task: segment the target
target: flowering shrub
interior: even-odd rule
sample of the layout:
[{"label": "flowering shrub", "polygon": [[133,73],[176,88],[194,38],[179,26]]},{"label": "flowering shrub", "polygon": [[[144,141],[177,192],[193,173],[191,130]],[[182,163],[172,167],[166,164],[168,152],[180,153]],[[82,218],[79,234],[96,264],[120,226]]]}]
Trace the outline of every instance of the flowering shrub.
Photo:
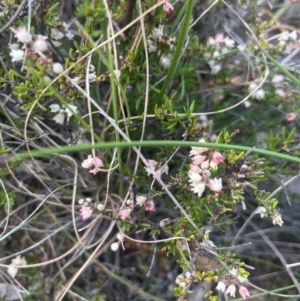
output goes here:
[{"label": "flowering shrub", "polygon": [[[1,125],[0,183],[1,187],[1,267],[8,276],[2,278],[28,299],[46,296],[59,301],[74,298],[118,300],[188,300],[200,295],[211,301],[240,297],[246,299],[261,290],[289,286],[291,278],[296,288],[298,283],[286,263],[296,261],[297,252],[291,256],[285,254],[281,246],[295,240],[296,201],[288,187],[297,178],[299,158],[299,81],[294,66],[299,44],[299,29],[279,18],[287,7],[266,9],[271,3],[238,4],[225,1],[176,2],[160,1],[49,1],[31,2],[0,1],[1,65],[0,71]],[[272,275],[287,275],[261,283],[254,276],[263,277],[267,266]],[[281,295],[287,298],[293,288]],[[264,254],[270,248],[277,251]]]}]

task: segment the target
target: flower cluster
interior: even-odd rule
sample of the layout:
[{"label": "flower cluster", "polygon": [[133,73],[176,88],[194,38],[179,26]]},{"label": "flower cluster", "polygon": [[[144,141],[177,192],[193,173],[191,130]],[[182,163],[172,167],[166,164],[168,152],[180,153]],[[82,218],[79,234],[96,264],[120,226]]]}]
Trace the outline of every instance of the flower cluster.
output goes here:
[{"label": "flower cluster", "polygon": [[83,199],[79,199],[78,202],[80,206],[81,204],[80,215],[82,219],[83,220],[87,219],[91,216],[93,212],[93,208],[92,199],[90,198],[86,198],[85,200]]},{"label": "flower cluster", "polygon": [[52,57],[52,53],[49,49],[47,41],[48,37],[40,35],[31,35],[25,27],[20,27],[16,29],[11,28],[15,35],[18,40],[23,45],[21,49],[19,48],[19,44],[10,44],[10,55],[12,58],[12,62],[21,61],[27,58],[32,59],[36,59],[40,65],[47,66],[49,65],[52,66],[52,72],[55,74],[61,74],[64,70],[63,66],[59,63],[54,63]]},{"label": "flower cluster", "polygon": [[291,31],[293,32],[287,31],[283,31],[278,37],[278,44],[280,45],[280,49],[283,53],[288,54],[289,54],[298,47],[298,35],[296,31]]},{"label": "flower cluster", "polygon": [[93,158],[92,155],[88,155],[88,158],[83,161],[81,165],[82,165],[83,168],[88,169],[89,169],[89,172],[94,174],[95,176],[100,170],[98,169],[104,166],[104,165],[101,159],[100,160],[97,156]]},{"label": "flower cluster", "polygon": [[65,119],[65,114],[67,114],[67,122],[73,116],[73,112],[76,113],[77,113],[77,107],[69,104],[67,108],[62,107],[62,109],[59,104],[53,104],[49,106],[51,110],[51,113],[58,113],[53,118],[54,121],[59,124],[63,124]]},{"label": "flower cluster", "polygon": [[51,38],[54,39],[53,44],[57,47],[58,47],[64,44],[60,42],[57,41],[60,40],[61,40],[66,37],[69,40],[73,40],[74,36],[75,36],[70,29],[71,24],[68,24],[64,22],[62,24],[62,27],[58,29],[59,28],[52,28],[51,31]]},{"label": "flower cluster", "polygon": [[193,279],[192,273],[188,271],[186,271],[186,272],[179,275],[177,277],[175,281],[175,283],[179,285],[180,287],[185,288],[190,284]]},{"label": "flower cluster", "polygon": [[[272,219],[274,227],[276,225],[282,226],[283,222],[284,223],[282,219],[281,214],[276,211],[273,212],[269,212],[266,207],[262,206],[260,206],[256,209],[255,213],[258,214],[260,214],[261,218],[265,217],[266,216],[270,216]],[[272,211],[272,209],[269,210]]]},{"label": "flower cluster", "polygon": [[239,276],[237,270],[238,269],[232,269],[230,272],[230,277],[229,275],[228,279],[223,279],[218,282],[216,289],[227,295],[227,294],[233,297],[235,297],[235,295],[237,287],[239,288],[239,292],[243,299],[245,299],[250,296],[250,294],[247,288],[241,284],[247,281],[247,278]]},{"label": "flower cluster", "polygon": [[159,25],[158,27],[153,27],[152,31],[147,40],[148,50],[149,53],[156,52],[160,55],[161,55],[160,61],[159,63],[161,67],[167,68],[170,66],[172,58],[172,54],[170,52],[173,48],[174,46],[175,38],[171,38],[164,34],[163,31],[163,25]]},{"label": "flower cluster", "polygon": [[14,259],[12,259],[12,261],[10,265],[8,266],[7,271],[9,275],[13,278],[15,277],[18,271],[18,267],[16,266],[25,266],[27,265],[27,261],[26,261],[25,257],[20,257],[20,255],[19,255]]},{"label": "flower cluster", "polygon": [[146,171],[148,176],[156,174],[155,175],[160,178],[163,173],[168,174],[169,169],[168,165],[161,166],[161,163],[158,162],[154,160],[148,159],[147,160],[147,165],[144,167]]},{"label": "flower cluster", "polygon": [[228,37],[224,37],[223,33],[217,33],[215,37],[209,37],[207,43],[210,47],[212,47],[214,51],[211,53],[205,53],[204,56],[208,63],[211,69],[212,74],[216,74],[221,70],[223,55],[229,51],[229,49],[234,47],[236,42]]},{"label": "flower cluster", "polygon": [[[209,169],[217,169],[218,165],[224,163],[223,155],[217,151],[204,147],[192,147],[192,149],[190,152],[192,163],[190,166],[190,170],[188,175],[190,184],[194,193],[198,194],[200,198],[205,190],[206,186],[211,190],[218,194],[222,189],[222,178],[216,179],[218,178],[210,179],[211,173]],[[199,142],[205,142],[202,138]]]}]

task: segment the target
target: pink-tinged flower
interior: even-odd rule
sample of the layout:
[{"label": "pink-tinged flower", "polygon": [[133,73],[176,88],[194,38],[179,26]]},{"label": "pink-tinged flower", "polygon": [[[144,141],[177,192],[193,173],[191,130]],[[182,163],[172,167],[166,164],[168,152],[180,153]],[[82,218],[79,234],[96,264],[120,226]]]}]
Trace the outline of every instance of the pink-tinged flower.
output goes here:
[{"label": "pink-tinged flower", "polygon": [[175,11],[173,6],[167,1],[165,1],[163,5],[163,8],[166,14],[166,16],[168,16],[172,15]]},{"label": "pink-tinged flower", "polygon": [[233,297],[235,297],[236,287],[234,284],[230,284],[227,289],[225,293],[228,294],[229,294]]},{"label": "pink-tinged flower", "polygon": [[250,296],[250,294],[247,288],[243,286],[240,286],[239,291],[239,292],[243,299],[245,299]]},{"label": "pink-tinged flower", "polygon": [[15,277],[18,271],[18,267],[16,266],[25,266],[27,265],[27,261],[26,261],[25,257],[20,257],[20,255],[18,255],[14,260],[13,258],[11,264],[7,267],[7,271],[9,275],[13,278]]},{"label": "pink-tinged flower", "polygon": [[148,198],[148,199],[145,204],[145,211],[156,211],[155,209],[155,205],[153,200],[152,198]]},{"label": "pink-tinged flower", "polygon": [[219,281],[217,285],[216,289],[222,292],[223,293],[224,293],[226,289],[226,285],[223,281]]},{"label": "pink-tinged flower", "polygon": [[220,177],[219,179],[215,178],[214,179],[210,179],[208,180],[208,184],[207,184],[210,189],[215,192],[220,192],[222,189],[222,180]]},{"label": "pink-tinged flower", "polygon": [[89,218],[92,214],[93,213],[93,209],[90,208],[92,207],[86,206],[81,206],[80,213],[80,217],[81,215],[82,220],[85,220]]},{"label": "pink-tinged flower", "polygon": [[203,179],[206,183],[211,175],[211,172],[207,169],[202,171],[202,172]]},{"label": "pink-tinged flower", "polygon": [[[200,155],[201,154],[208,151],[210,149],[203,147],[192,147],[192,150],[190,152],[190,156]],[[201,141],[201,140],[198,142],[203,142],[205,141]]]},{"label": "pink-tinged flower", "polygon": [[296,113],[290,112],[292,113],[287,113],[285,116],[285,118],[287,122],[291,122],[294,121],[297,116]]},{"label": "pink-tinged flower", "polygon": [[276,225],[282,226],[283,222],[284,223],[280,214],[278,213],[277,212],[273,218],[273,224]]},{"label": "pink-tinged flower", "polygon": [[130,214],[132,211],[132,209],[130,208],[126,208],[124,209],[120,211],[119,211],[118,215],[123,222],[126,218],[128,218]]},{"label": "pink-tinged flower", "polygon": [[202,171],[198,166],[191,164],[190,165],[190,172],[193,173],[200,173]]},{"label": "pink-tinged flower", "polygon": [[168,174],[169,167],[167,166],[169,165],[164,165],[162,169],[161,167],[161,164],[155,160],[147,159],[147,165],[144,167],[146,171],[148,176],[156,174],[156,176],[161,177],[162,174],[164,173]]},{"label": "pink-tinged flower", "polygon": [[206,156],[201,155],[197,155],[191,158],[193,162],[193,165],[199,165],[203,163],[205,161],[206,157]]},{"label": "pink-tinged flower", "polygon": [[223,43],[224,41],[224,37],[223,33],[217,33],[215,37],[215,41],[218,43]]},{"label": "pink-tinged flower", "polygon": [[88,158],[83,161],[81,165],[82,165],[82,167],[86,169],[90,169],[90,171],[88,172],[95,174],[101,170],[98,169],[104,166],[104,165],[101,159],[97,156],[94,158],[93,159],[92,155],[88,155]]},{"label": "pink-tinged flower", "polygon": [[19,42],[24,43],[28,43],[32,41],[32,35],[29,33],[28,33],[26,28],[24,27],[18,27],[17,29],[11,28],[11,30],[15,33],[15,37],[17,38]]},{"label": "pink-tinged flower", "polygon": [[[221,153],[217,151],[215,151],[212,156],[210,164],[211,168],[216,168],[219,164],[223,164],[224,163],[224,159]],[[216,167],[213,167],[214,166]]]}]

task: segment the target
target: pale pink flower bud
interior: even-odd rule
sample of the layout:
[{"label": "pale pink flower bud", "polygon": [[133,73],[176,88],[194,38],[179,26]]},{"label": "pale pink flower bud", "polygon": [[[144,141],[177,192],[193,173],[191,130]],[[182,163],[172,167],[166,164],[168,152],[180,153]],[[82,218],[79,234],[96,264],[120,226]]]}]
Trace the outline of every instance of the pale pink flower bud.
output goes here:
[{"label": "pale pink flower bud", "polygon": [[145,211],[156,211],[155,209],[155,205],[153,200],[152,198],[148,198],[148,199],[145,204]]},{"label": "pale pink flower bud", "polygon": [[124,209],[120,211],[119,211],[118,215],[122,221],[123,221],[128,218],[130,214],[132,211],[132,209],[130,208],[126,208]]},{"label": "pale pink flower bud", "polygon": [[224,163],[224,159],[221,153],[217,151],[215,151],[212,156],[212,161],[214,162],[218,165]]},{"label": "pale pink flower bud", "polygon": [[247,288],[243,286],[240,286],[239,291],[239,292],[243,299],[245,299],[250,296],[250,294]]},{"label": "pale pink flower bud", "polygon": [[163,5],[163,8],[166,14],[166,16],[169,16],[175,12],[173,11],[175,11],[173,6],[167,1],[165,1]]},{"label": "pale pink flower bud", "polygon": [[202,170],[197,166],[193,164],[190,164],[190,172],[193,173],[200,173]]},{"label": "pale pink flower bud", "polygon": [[205,161],[206,157],[206,156],[201,155],[197,155],[195,156],[192,158],[191,158],[193,162],[193,165],[199,165],[203,163]]}]

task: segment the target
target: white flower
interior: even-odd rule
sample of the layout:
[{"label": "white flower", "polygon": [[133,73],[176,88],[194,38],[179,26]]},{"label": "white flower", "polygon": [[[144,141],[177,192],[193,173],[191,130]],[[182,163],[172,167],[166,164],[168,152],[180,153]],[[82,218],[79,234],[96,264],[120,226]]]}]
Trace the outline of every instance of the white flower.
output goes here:
[{"label": "white flower", "polygon": [[220,177],[219,179],[215,178],[213,179],[209,179],[208,183],[208,187],[213,191],[216,192],[220,192],[222,189],[222,180]]},{"label": "white flower", "polygon": [[38,53],[39,52],[44,52],[48,50],[48,45],[46,41],[47,37],[42,35],[35,35],[34,47],[34,51]]},{"label": "white flower", "polygon": [[260,215],[262,219],[265,215],[265,212],[267,212],[266,208],[262,206],[259,206],[255,211],[255,213],[260,214]]},{"label": "white flower", "polygon": [[64,112],[65,112],[62,108],[57,115],[53,117],[53,119],[56,123],[61,124],[65,123],[64,122],[65,116]]},{"label": "white flower", "polygon": [[257,92],[253,94],[253,97],[257,99],[257,100],[261,100],[265,98],[265,91],[262,89],[257,90],[259,91],[255,91]]},{"label": "white flower", "polygon": [[283,222],[284,223],[280,214],[278,213],[277,212],[273,218],[273,224],[276,225],[282,226]]},{"label": "white flower", "polygon": [[151,53],[156,51],[157,49],[158,48],[154,45],[149,45],[148,48],[148,53]]},{"label": "white flower", "polygon": [[286,93],[285,92],[283,89],[277,88],[279,89],[275,89],[275,94],[276,94],[281,97],[284,97]]},{"label": "white flower", "polygon": [[57,74],[59,74],[63,72],[64,70],[63,66],[59,63],[53,63],[52,68],[53,72]]},{"label": "white flower", "polygon": [[150,37],[155,40],[156,40],[160,39],[163,35],[163,26],[160,25],[158,28],[153,28],[151,34],[151,36]]},{"label": "white flower", "polygon": [[24,54],[25,54],[23,50],[18,50],[12,49],[9,54],[12,58],[12,62],[23,60],[24,56]]},{"label": "white flower", "polygon": [[227,37],[224,39],[224,42],[226,46],[226,47],[230,48],[234,47],[235,41]]},{"label": "white flower", "polygon": [[224,293],[226,289],[226,285],[223,281],[219,281],[217,286],[216,289],[222,292],[223,293]]},{"label": "white flower", "polygon": [[143,206],[146,201],[148,198],[145,196],[136,196],[136,204],[140,206]]},{"label": "white flower", "polygon": [[235,297],[236,287],[234,284],[230,284],[227,289],[225,293],[228,294],[229,294],[233,297]]},{"label": "white flower", "polygon": [[113,243],[112,243],[110,247],[113,252],[117,251],[119,248],[119,243],[117,242]]},{"label": "white flower", "polygon": [[18,268],[15,266],[26,266],[27,264],[27,262],[24,257],[21,258],[19,254],[15,259],[12,259],[12,261],[10,265],[8,266],[7,271],[9,275],[13,278],[15,277],[18,271]]},{"label": "white flower", "polygon": [[289,34],[289,38],[295,41],[297,40],[297,33],[298,32],[294,31],[290,33]]},{"label": "white flower", "polygon": [[60,39],[64,38],[64,33],[63,33],[60,31],[54,28],[55,29],[51,29],[51,37],[56,40],[60,40]]},{"label": "white flower", "polygon": [[205,189],[205,183],[203,182],[201,182],[197,184],[192,188],[192,191],[196,194],[198,194],[198,197],[201,197]]},{"label": "white flower", "polygon": [[58,104],[52,104],[49,106],[51,110],[51,114],[53,111],[55,113],[59,111],[60,111],[60,105]]},{"label": "white flower", "polygon": [[94,71],[93,73],[89,73],[88,76],[89,80],[93,80],[97,78],[96,74]]},{"label": "white flower", "polygon": [[52,80],[48,75],[44,75],[43,79],[44,79],[45,82],[51,82]]},{"label": "white flower", "polygon": [[196,185],[200,182],[201,182],[203,178],[202,177],[200,174],[192,172],[191,171],[188,175],[190,179],[187,181],[191,183],[191,186],[195,186]]},{"label": "white flower", "polygon": [[83,161],[82,164],[81,164],[83,168],[88,169],[92,167],[93,165],[93,159],[92,155],[88,155],[88,158]]},{"label": "white flower", "polygon": [[171,64],[172,56],[171,54],[163,54],[160,59],[160,63],[159,61],[160,66],[162,66],[164,68],[169,68]]},{"label": "white flower", "polygon": [[75,35],[70,31],[66,31],[65,36],[70,40],[72,40],[73,39]]},{"label": "white flower", "polygon": [[65,110],[66,114],[67,112],[68,118],[69,118],[73,116],[73,112],[72,111],[77,114],[77,106],[74,106],[69,104],[67,108]]},{"label": "white flower", "polygon": [[279,74],[275,74],[272,79],[271,82],[275,84],[277,84],[283,82],[285,78],[284,77],[283,75]]}]

